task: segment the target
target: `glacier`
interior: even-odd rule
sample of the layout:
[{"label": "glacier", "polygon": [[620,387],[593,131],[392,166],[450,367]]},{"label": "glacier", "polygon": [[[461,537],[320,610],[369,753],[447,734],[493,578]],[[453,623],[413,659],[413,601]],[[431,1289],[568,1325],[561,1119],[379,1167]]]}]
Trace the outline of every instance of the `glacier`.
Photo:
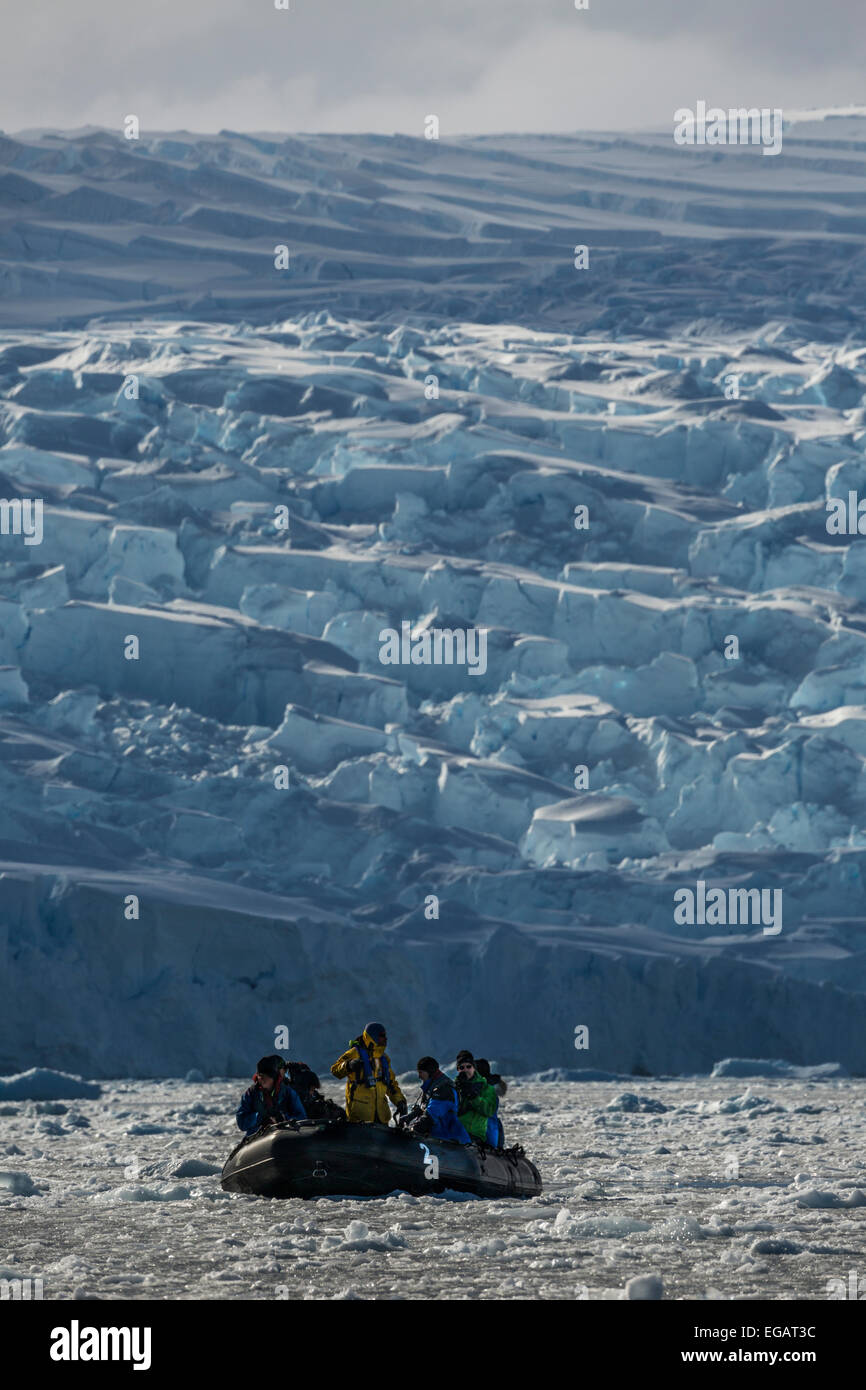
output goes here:
[{"label": "glacier", "polygon": [[[0,537],[0,1074],[47,1066],[92,1077],[239,1076],[288,1027],[292,1051],[323,1067],[369,1015],[386,1019],[398,1069],[431,1048],[443,1058],[468,1045],[513,1073],[704,1074],[721,1058],[767,1058],[866,1075],[866,638],[864,537],[827,531],[828,501],[866,490],[866,279],[862,117],[794,125],[778,161],[746,148],[680,152],[663,136],[495,136],[441,143],[379,136],[154,135],[131,143],[108,131],[0,135],[0,490],[6,502],[42,502],[42,543],[32,545],[8,508]],[[675,922],[674,893],[701,880],[723,890],[781,890],[785,930]],[[380,633],[407,623],[418,644],[437,630],[486,634],[484,671],[451,662],[382,663]],[[274,270],[273,247],[291,245],[291,271]],[[574,269],[574,243],[591,246],[590,271]],[[589,1055],[574,1055],[577,1027],[589,1029]]]}]

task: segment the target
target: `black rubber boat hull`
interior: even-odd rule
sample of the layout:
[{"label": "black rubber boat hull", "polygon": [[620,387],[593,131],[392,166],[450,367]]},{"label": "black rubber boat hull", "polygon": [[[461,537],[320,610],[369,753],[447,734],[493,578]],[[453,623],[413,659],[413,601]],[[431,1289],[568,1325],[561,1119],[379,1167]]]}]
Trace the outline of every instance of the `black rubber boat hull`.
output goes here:
[{"label": "black rubber boat hull", "polygon": [[419,1196],[451,1189],[488,1198],[537,1196],[543,1188],[538,1170],[519,1149],[500,1151],[420,1137],[396,1128],[324,1120],[293,1122],[272,1126],[244,1139],[230,1155],[222,1171],[221,1184],[224,1190],[277,1198],[334,1196],[383,1196],[398,1189]]}]

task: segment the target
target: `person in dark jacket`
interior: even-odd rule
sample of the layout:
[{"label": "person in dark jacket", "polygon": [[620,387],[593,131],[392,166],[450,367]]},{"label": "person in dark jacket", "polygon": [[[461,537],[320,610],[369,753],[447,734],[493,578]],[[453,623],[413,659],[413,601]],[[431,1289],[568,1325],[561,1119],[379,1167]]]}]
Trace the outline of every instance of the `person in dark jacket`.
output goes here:
[{"label": "person in dark jacket", "polygon": [[457,1054],[457,1072],[456,1087],[458,1094],[458,1114],[460,1121],[473,1139],[500,1149],[504,1142],[504,1131],[496,1114],[499,1099],[494,1088],[478,1071],[472,1053],[466,1049]]},{"label": "person in dark jacket", "polygon": [[422,1113],[412,1126],[412,1131],[420,1136],[429,1136],[435,1139],[451,1140],[463,1144],[471,1143],[470,1136],[457,1117],[458,1099],[455,1085],[440,1069],[438,1060],[426,1055],[418,1061],[417,1067],[423,1098],[421,1104]]},{"label": "person in dark jacket", "polygon": [[236,1120],[239,1128],[247,1134],[251,1134],[268,1123],[277,1123],[291,1118],[306,1119],[306,1110],[286,1077],[286,1062],[278,1056],[270,1055],[260,1060],[252,1084],[244,1094],[237,1109]]},{"label": "person in dark jacket", "polygon": [[342,1108],[322,1094],[320,1079],[307,1064],[289,1060],[287,1064],[287,1077],[303,1106],[308,1118],[317,1119],[346,1119],[345,1113]]},{"label": "person in dark jacket", "polygon": [[499,1073],[492,1073],[490,1062],[484,1058],[476,1058],[475,1063],[477,1071],[493,1086],[500,1098],[504,1097],[507,1092],[507,1083]]},{"label": "person in dark jacket", "polygon": [[301,1102],[308,1117],[312,1115],[312,1106],[320,1092],[320,1079],[306,1063],[288,1060],[286,1064],[286,1078]]}]

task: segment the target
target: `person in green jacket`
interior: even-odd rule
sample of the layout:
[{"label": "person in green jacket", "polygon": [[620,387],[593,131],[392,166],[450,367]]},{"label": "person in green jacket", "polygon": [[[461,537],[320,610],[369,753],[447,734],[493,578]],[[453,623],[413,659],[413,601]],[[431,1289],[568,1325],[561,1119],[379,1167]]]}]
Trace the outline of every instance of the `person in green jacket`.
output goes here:
[{"label": "person in green jacket", "polygon": [[456,1057],[457,1070],[456,1085],[458,1097],[458,1117],[472,1139],[500,1148],[501,1127],[495,1117],[498,1106],[498,1096],[495,1089],[476,1068],[474,1057],[470,1051],[462,1050]]}]

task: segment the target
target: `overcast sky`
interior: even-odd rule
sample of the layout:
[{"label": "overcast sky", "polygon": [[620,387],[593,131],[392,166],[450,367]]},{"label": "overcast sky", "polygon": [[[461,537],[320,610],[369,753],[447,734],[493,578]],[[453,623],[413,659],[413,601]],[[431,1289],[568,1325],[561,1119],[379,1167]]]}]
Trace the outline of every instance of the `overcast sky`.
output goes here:
[{"label": "overcast sky", "polygon": [[705,99],[710,105],[796,108],[866,104],[866,0],[590,0],[590,11],[576,11],[573,0],[290,0],[291,11],[276,11],[273,0],[0,0],[0,127],[8,132],[39,126],[70,128],[93,124],[119,128],[125,115],[136,113],[144,130],[359,131],[422,133],[425,115],[438,114],[443,138],[450,133],[670,127],[674,109]]}]

